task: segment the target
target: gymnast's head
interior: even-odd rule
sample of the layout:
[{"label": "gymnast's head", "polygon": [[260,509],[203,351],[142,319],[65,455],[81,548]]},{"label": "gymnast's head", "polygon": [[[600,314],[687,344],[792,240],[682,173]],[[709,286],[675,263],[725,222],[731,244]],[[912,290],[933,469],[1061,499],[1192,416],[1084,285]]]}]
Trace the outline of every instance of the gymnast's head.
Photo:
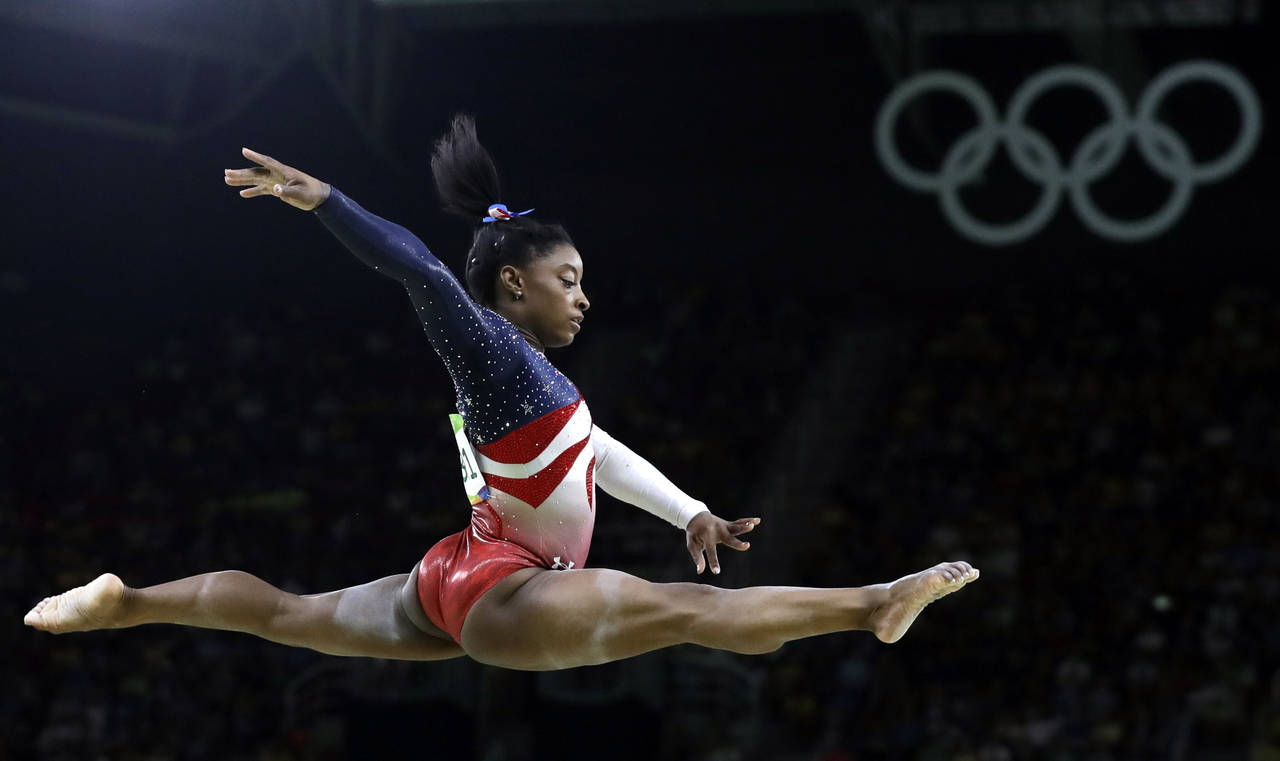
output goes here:
[{"label": "gymnast's head", "polygon": [[583,261],[567,232],[561,225],[540,223],[526,212],[513,212],[502,205],[501,186],[496,165],[487,150],[478,141],[474,121],[468,116],[455,116],[450,131],[436,142],[431,164],[436,187],[445,211],[466,218],[476,225],[465,267],[465,284],[472,297],[538,339],[546,347],[568,346],[581,328],[582,317],[590,305],[582,287]]}]

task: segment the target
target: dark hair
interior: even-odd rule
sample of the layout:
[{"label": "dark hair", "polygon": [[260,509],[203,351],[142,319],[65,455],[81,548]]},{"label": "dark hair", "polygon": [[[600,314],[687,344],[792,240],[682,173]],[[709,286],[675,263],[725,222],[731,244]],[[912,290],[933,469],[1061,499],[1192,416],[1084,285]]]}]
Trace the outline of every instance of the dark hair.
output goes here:
[{"label": "dark hair", "polygon": [[561,244],[574,245],[568,234],[560,224],[543,224],[527,215],[489,223],[482,222],[492,204],[503,202],[498,170],[491,156],[478,140],[474,121],[470,116],[456,115],[453,120],[450,131],[436,142],[431,163],[435,184],[444,211],[466,218],[476,225],[464,270],[467,289],[475,300],[491,308],[496,305],[495,282],[498,271],[505,265],[523,266]]}]

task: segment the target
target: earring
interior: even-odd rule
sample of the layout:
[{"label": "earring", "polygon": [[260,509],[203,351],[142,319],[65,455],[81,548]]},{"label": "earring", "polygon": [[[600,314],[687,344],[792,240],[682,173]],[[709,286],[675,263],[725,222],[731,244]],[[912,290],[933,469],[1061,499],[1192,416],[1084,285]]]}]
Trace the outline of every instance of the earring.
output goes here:
[{"label": "earring", "polygon": [[515,300],[520,300],[522,297],[522,291],[516,291],[514,296]]}]

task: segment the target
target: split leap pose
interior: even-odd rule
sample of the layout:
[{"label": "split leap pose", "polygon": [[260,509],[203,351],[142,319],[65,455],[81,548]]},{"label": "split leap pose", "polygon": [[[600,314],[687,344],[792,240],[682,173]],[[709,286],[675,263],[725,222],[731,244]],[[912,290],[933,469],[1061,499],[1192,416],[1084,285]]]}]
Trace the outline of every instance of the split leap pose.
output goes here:
[{"label": "split leap pose", "polygon": [[467,655],[483,663],[515,669],[544,670],[603,663],[682,643],[752,654],[771,652],[790,640],[840,631],[868,630],[884,642],[898,641],[926,605],[979,577],[967,562],[946,562],[896,581],[857,588],[752,587],[732,590],[694,583],[655,584],[616,570],[584,568],[593,528],[595,485],[682,528],[698,573],[719,571],[717,545],[747,550],[739,536],[755,528],[758,517],[726,522],[677,488],[650,464],[597,427],[577,387],[549,363],[542,351],[571,344],[590,305],[583,288],[583,260],[565,230],[502,206],[497,170],[468,117],[458,117],[436,147],[431,166],[443,207],[477,224],[464,270],[467,289],[411,232],[369,213],[329,184],[246,148],[242,153],[258,167],[225,171],[225,181],[247,198],[269,195],[314,214],[357,258],[405,287],[430,342],[449,372],[483,483],[476,478],[470,526],[434,545],[411,572],[324,594],[294,596],[240,570],[210,573],[145,588],[129,588],[113,573],[39,603],[24,619],[29,626],[55,633],[165,623],[247,632],[269,640],[336,655],[433,660]]}]

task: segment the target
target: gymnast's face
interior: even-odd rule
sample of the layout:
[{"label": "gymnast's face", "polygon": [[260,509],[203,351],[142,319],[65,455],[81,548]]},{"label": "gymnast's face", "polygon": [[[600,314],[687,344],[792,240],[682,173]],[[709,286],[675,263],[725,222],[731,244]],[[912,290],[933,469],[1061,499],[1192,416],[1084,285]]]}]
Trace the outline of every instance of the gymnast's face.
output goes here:
[{"label": "gymnast's face", "polygon": [[582,286],[583,262],[576,248],[568,245],[560,245],[553,248],[547,255],[538,257],[521,267],[506,266],[499,272],[500,292],[504,292],[504,309],[498,310],[515,324],[534,334],[548,348],[568,346],[580,330],[584,314],[590,305]]}]

